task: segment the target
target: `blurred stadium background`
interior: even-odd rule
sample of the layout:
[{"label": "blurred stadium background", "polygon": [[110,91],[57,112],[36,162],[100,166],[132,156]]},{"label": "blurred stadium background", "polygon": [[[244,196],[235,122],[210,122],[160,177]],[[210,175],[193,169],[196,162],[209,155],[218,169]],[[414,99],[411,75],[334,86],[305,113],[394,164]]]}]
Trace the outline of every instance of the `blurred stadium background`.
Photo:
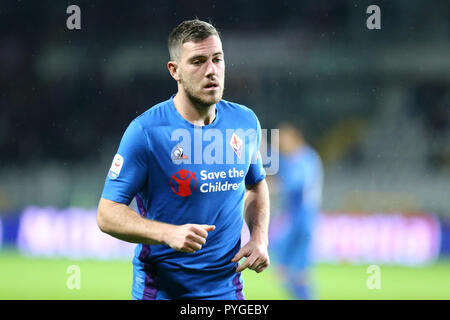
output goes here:
[{"label": "blurred stadium background", "polygon": [[[166,39],[172,28],[184,19],[211,19],[221,31],[227,69],[225,99],[248,105],[257,112],[263,128],[274,128],[280,120],[289,119],[302,127],[307,138],[322,156],[325,168],[322,214],[315,234],[314,254],[317,265],[314,274],[320,299],[450,299],[450,58],[450,2],[417,0],[399,1],[210,1],[202,0],[109,2],[76,1],[81,10],[81,30],[68,30],[66,8],[72,3],[47,1],[1,1],[0,11],[0,299],[129,299],[131,286],[131,257],[134,246],[101,234],[95,223],[95,210],[108,169],[123,132],[132,119],[177,90],[166,69],[167,54]],[[247,299],[291,299],[279,281],[274,260],[268,271],[258,275],[252,272],[244,272]],[[367,7],[376,3],[381,9],[381,30],[366,29]],[[373,264],[381,267],[381,289],[371,290],[366,286],[368,266]],[[81,290],[69,290],[66,285],[69,265],[79,265],[81,273]],[[275,216],[277,200],[273,199]]]}]

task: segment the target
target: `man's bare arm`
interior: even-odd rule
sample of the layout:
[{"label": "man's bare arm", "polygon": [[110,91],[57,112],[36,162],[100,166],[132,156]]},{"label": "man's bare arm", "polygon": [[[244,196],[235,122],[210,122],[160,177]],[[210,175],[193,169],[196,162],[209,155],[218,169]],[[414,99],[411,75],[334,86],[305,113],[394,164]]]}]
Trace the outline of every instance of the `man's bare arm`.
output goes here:
[{"label": "man's bare arm", "polygon": [[268,246],[268,230],[270,215],[270,210],[269,189],[265,179],[256,184],[248,187],[245,195],[244,214],[245,219],[250,231],[251,239],[262,243]]},{"label": "man's bare arm", "polygon": [[269,192],[266,180],[263,180],[253,186],[247,186],[247,191],[245,195],[244,214],[246,222],[249,228],[251,237],[249,242],[243,247],[239,251],[231,261],[236,262],[245,257],[247,257],[243,264],[237,268],[236,273],[248,268],[259,273],[268,267],[270,263],[270,260],[268,254],[268,228],[270,216],[270,207]]},{"label": "man's bare arm", "polygon": [[160,222],[144,218],[124,204],[101,198],[98,206],[97,215],[97,222],[100,229],[106,233],[121,240],[129,242],[147,244],[166,244],[178,251],[187,252],[194,252],[200,250],[205,243],[208,232],[212,231],[216,227],[208,225],[188,224],[179,226]]}]

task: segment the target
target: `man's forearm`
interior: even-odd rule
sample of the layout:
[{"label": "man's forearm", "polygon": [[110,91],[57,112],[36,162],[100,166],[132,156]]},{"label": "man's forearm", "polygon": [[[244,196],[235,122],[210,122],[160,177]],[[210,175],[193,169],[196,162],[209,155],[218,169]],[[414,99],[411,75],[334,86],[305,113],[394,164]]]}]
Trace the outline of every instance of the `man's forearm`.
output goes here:
[{"label": "man's forearm", "polygon": [[263,180],[247,189],[245,197],[244,213],[245,219],[250,231],[251,239],[261,243],[268,244],[268,230],[270,215],[270,207],[269,192],[266,180]]},{"label": "man's forearm", "polygon": [[164,236],[169,225],[164,223],[159,222],[144,218],[130,208],[126,204],[121,204],[102,198],[99,204],[97,216],[97,221],[99,226],[102,231],[121,240],[134,243],[151,244],[161,244],[165,243]]}]

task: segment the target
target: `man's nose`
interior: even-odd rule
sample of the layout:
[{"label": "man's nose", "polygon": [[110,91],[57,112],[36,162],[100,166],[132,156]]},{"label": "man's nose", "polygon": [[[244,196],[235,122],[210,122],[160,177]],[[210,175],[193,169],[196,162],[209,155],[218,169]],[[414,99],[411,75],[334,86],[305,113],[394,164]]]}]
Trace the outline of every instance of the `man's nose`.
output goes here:
[{"label": "man's nose", "polygon": [[213,61],[208,61],[206,72],[206,75],[207,77],[217,75],[217,67],[214,63]]}]

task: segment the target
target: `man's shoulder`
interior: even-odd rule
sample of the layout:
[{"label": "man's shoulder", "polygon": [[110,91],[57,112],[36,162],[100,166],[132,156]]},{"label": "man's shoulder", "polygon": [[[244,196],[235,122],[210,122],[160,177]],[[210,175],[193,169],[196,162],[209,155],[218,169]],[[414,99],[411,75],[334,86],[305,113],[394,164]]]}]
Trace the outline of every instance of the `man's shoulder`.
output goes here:
[{"label": "man's shoulder", "polygon": [[[250,108],[242,104],[237,103],[228,101],[224,99],[222,99],[219,106],[226,112],[238,113],[239,115],[240,116],[249,117],[250,120],[258,119],[254,111]],[[235,114],[233,114],[234,118]]]},{"label": "man's shoulder", "polygon": [[147,128],[154,127],[160,125],[164,125],[167,121],[167,113],[170,106],[170,98],[169,100],[163,101],[156,104],[147,109],[147,110],[135,118],[133,121],[138,122],[143,128]]}]

